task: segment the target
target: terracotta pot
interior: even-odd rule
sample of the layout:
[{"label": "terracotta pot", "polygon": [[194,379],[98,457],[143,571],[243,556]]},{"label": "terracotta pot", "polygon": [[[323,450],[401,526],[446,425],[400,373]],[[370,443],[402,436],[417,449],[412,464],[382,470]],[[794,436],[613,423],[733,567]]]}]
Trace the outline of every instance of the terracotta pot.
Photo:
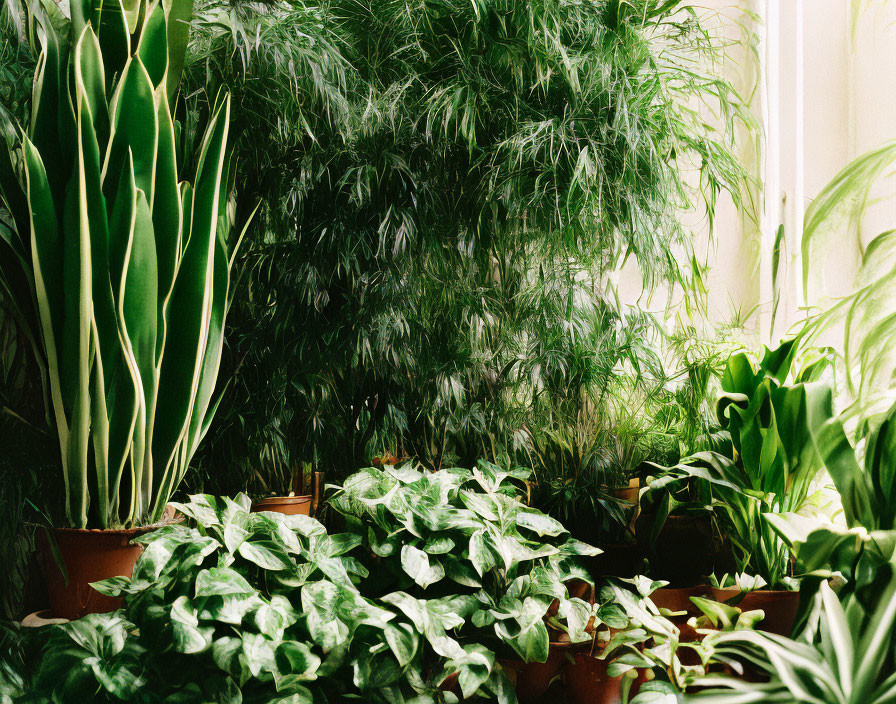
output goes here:
[{"label": "terracotta pot", "polygon": [[[619,704],[622,700],[622,684],[623,676],[610,677],[607,672],[609,663],[586,653],[579,653],[574,656],[574,661],[565,669],[564,676],[568,701],[572,704]],[[634,696],[646,678],[646,673],[641,670],[630,691],[630,697]]]},{"label": "terracotta pot", "polygon": [[650,598],[657,607],[677,612],[686,612],[680,615],[667,617],[679,630],[679,641],[683,643],[699,641],[703,639],[688,622],[691,617],[698,616],[702,614],[698,607],[691,601],[691,597],[703,597],[713,599],[714,595],[711,587],[707,585],[702,585],[693,587],[679,588],[664,587],[656,590],[651,594]]},{"label": "terracotta pot", "polygon": [[526,663],[515,660],[501,660],[500,664],[515,687],[518,700],[523,704],[536,701],[546,693],[555,677],[559,675],[568,663],[567,654],[571,648],[569,643],[552,642],[549,646],[549,651],[547,659],[544,663]]},{"label": "terracotta pot", "polygon": [[784,636],[790,636],[796,619],[800,597],[799,592],[782,590],[758,590],[746,593],[740,601],[735,600],[742,593],[738,588],[729,588],[723,589],[713,588],[713,594],[716,601],[722,602],[735,601],[732,605],[736,606],[743,611],[748,611],[760,609],[765,613],[765,617],[757,625],[757,629]]},{"label": "terracotta pot", "polygon": [[640,478],[636,478],[630,479],[627,486],[612,489],[611,492],[617,499],[629,504],[633,507],[628,526],[629,531],[634,534],[635,530],[635,524],[640,512],[640,503],[639,499],[640,489]]},{"label": "terracotta pot", "polygon": [[252,512],[258,512],[267,511],[280,513],[286,515],[311,515],[312,495],[302,495],[298,496],[283,496],[267,497],[253,502],[252,508]]},{"label": "terracotta pot", "polygon": [[117,610],[121,605],[121,599],[103,595],[91,587],[91,583],[117,576],[130,577],[137,559],[143,550],[143,545],[130,543],[134,538],[167,524],[179,522],[170,506],[166,511],[164,520],[156,525],[117,530],[58,528],[51,529],[61,559],[66,569],[68,581],[62,573],[51,548],[46,529],[37,531],[37,546],[46,581],[50,605],[49,617],[73,620],[91,613],[105,613]]}]

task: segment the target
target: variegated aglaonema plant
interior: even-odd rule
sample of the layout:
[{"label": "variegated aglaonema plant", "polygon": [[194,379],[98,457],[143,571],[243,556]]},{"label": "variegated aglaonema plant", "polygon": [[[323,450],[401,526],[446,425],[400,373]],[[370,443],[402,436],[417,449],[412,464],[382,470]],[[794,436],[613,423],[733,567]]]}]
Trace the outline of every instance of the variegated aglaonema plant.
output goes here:
[{"label": "variegated aglaonema plant", "polygon": [[192,2],[181,0],[71,0],[69,18],[50,0],[37,0],[27,16],[32,44],[39,52],[29,126],[5,130],[9,149],[0,154],[0,227],[2,282],[45,367],[49,417],[57,430],[66,493],[65,516],[70,526],[109,528],[153,523],[161,517],[207,427],[220,358],[229,284],[226,207],[232,180],[226,151],[230,100],[219,100],[185,180],[177,147],[180,131],[171,114],[184,56]]}]

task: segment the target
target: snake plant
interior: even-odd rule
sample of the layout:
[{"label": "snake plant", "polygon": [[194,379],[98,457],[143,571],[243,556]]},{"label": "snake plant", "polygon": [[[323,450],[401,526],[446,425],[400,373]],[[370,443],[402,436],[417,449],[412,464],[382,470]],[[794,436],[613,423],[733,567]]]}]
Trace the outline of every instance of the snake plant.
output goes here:
[{"label": "snake plant", "polygon": [[[30,122],[24,130],[6,123],[7,149],[0,149],[0,280],[45,367],[48,414],[57,431],[65,489],[65,520],[70,526],[107,528],[145,524],[158,520],[207,428],[220,359],[230,268],[225,245],[228,222],[225,205],[233,182],[226,152],[230,100],[218,100],[197,153],[190,161],[177,152],[182,132],[173,119],[172,105],[185,55],[191,0],[72,0],[67,16],[50,0],[37,0],[28,14],[28,37],[40,54],[34,79]],[[183,162],[196,165],[185,176]]]}]

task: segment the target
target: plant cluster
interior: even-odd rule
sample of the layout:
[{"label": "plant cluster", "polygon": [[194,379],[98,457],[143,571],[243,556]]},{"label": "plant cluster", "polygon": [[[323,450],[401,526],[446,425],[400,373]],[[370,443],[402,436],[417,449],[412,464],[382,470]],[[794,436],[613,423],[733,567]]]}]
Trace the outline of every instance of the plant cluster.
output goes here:
[{"label": "plant cluster", "polygon": [[886,584],[872,608],[864,608],[857,599],[848,599],[843,604],[827,583],[823,582],[815,598],[807,627],[797,640],[755,631],[722,633],[711,637],[708,642],[715,658],[731,664],[735,671],[742,672],[745,664],[761,676],[750,680],[732,678],[706,680],[701,683],[716,687],[692,697],[692,701],[707,704],[733,704],[751,702],[814,702],[818,704],[884,704],[896,697],[896,581],[891,564],[886,572]]},{"label": "plant cluster", "polygon": [[709,511],[714,518],[722,535],[729,540],[739,572],[759,577],[771,588],[793,588],[791,577],[791,551],[775,530],[768,516],[799,511],[810,497],[813,480],[825,464],[816,443],[831,415],[820,414],[817,409],[826,402],[830,406],[831,388],[828,382],[817,380],[828,363],[824,357],[798,372],[792,370],[799,340],[791,339],[774,350],[767,350],[755,366],[744,353],[731,356],[721,382],[722,392],[717,404],[717,412],[724,435],[719,434],[717,447],[696,452],[674,467],[663,471],[650,485],[650,492],[665,492],[667,497],[656,519],[662,523],[673,510]]},{"label": "plant cluster", "polygon": [[521,483],[528,475],[522,471],[507,472],[482,461],[475,470],[451,469],[425,473],[410,467],[363,470],[349,477],[329,502],[346,519],[346,527],[363,538],[367,566],[373,574],[374,589],[383,593],[399,590],[412,601],[443,594],[457,594],[472,607],[471,621],[481,631],[480,642],[504,642],[525,662],[546,660],[551,630],[563,633],[566,640],[575,643],[589,640],[595,627],[612,618],[584,599],[570,596],[566,585],[573,580],[592,581],[577,561],[578,557],[597,554],[601,551],[572,538],[559,522],[520,501]]},{"label": "plant cluster", "polygon": [[462,623],[472,605],[459,598],[434,599],[415,608],[400,592],[389,599],[365,598],[358,586],[369,573],[348,553],[360,543],[360,536],[349,534],[329,535],[319,522],[309,517],[249,512],[249,498],[243,495],[234,500],[197,496],[177,507],[196,522],[196,527],[170,525],[139,539],[146,546],[131,578],[113,578],[96,586],[105,593],[125,596],[124,613],[96,615],[51,629],[51,636],[40,639],[40,653],[30,689],[37,702],[46,697],[66,702],[95,689],[110,701],[185,702],[227,701],[301,703],[342,700],[344,696],[361,695],[368,702],[441,701],[439,683],[451,672],[458,672],[460,685],[468,695],[480,690],[508,702],[514,697],[491,652],[477,643],[461,644],[448,633]]},{"label": "plant cluster", "polygon": [[[431,468],[511,455],[516,462],[544,460],[547,481],[558,454],[593,487],[631,470],[632,455],[617,464],[614,410],[624,409],[627,395],[650,395],[663,385],[661,366],[648,341],[662,335],[651,316],[618,304],[609,275],[630,255],[637,260],[648,286],[667,279],[684,285],[700,273],[675,210],[695,203],[679,169],[683,160],[693,161],[710,204],[724,186],[736,190],[741,171],[727,148],[727,135],[710,130],[694,102],[708,102],[730,126],[739,110],[732,88],[702,69],[717,51],[687,2],[563,2],[314,2],[199,5],[186,77],[199,112],[222,85],[233,93],[241,204],[263,203],[242,255],[225,361],[230,387],[202,461],[206,487],[214,491],[271,490],[285,468],[303,462],[340,479],[378,454],[415,457]],[[636,389],[615,382],[630,372]]]},{"label": "plant cluster", "polygon": [[[409,469],[366,470],[353,476],[334,499],[334,506],[345,513],[348,533],[331,534],[313,517],[251,512],[248,496],[231,499],[197,495],[176,506],[192,523],[168,525],[137,539],[145,546],[131,578],[117,577],[93,585],[104,593],[125,598],[123,610],[32,631],[23,637],[4,633],[10,656],[0,662],[0,692],[14,702],[74,701],[89,695],[97,702],[254,702],[290,704],[360,700],[374,702],[455,702],[460,695],[514,703],[517,697],[505,672],[523,663],[547,660],[549,640],[597,648],[610,663],[611,676],[651,672],[634,703],[678,692],[707,668],[682,664],[681,649],[695,650],[705,663],[707,651],[698,643],[681,644],[678,630],[648,598],[662,583],[642,578],[609,582],[597,591],[579,590],[587,577],[575,564],[576,556],[596,551],[575,541],[552,519],[519,502],[519,473],[505,473],[483,462],[475,471],[454,469],[428,474]],[[728,630],[735,627],[737,609],[727,608]]]}]

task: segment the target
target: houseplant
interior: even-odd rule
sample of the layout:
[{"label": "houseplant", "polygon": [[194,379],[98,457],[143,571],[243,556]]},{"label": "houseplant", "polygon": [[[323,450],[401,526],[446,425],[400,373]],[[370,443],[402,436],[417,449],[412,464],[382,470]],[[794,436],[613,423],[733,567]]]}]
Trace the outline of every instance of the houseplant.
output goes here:
[{"label": "houseplant", "polygon": [[52,2],[36,3],[27,14],[36,48],[40,53],[29,126],[15,134],[0,157],[0,194],[11,219],[2,223],[3,281],[20,318],[28,322],[35,353],[45,366],[47,407],[58,439],[65,498],[51,542],[58,546],[63,567],[55,569],[45,544],[52,609],[67,618],[114,606],[86,587],[89,581],[130,570],[139,549],[128,543],[138,531],[163,519],[167,504],[207,428],[221,351],[223,324],[228,302],[229,264],[225,243],[230,221],[225,206],[231,192],[231,172],[226,153],[229,99],[219,99],[192,163],[178,146],[185,133],[175,125],[171,103],[176,94],[187,38],[190,3],[139,2],[104,12],[82,0],[72,3],[68,17]]},{"label": "houseplant", "polygon": [[717,658],[730,662],[734,668],[742,671],[744,664],[764,675],[759,682],[749,682],[739,678],[707,679],[701,684],[718,687],[692,697],[692,701],[719,704],[731,704],[751,702],[814,702],[818,704],[882,704],[893,701],[896,690],[896,581],[890,570],[887,585],[880,593],[873,608],[865,609],[857,599],[848,599],[843,605],[826,582],[822,582],[815,599],[810,625],[796,641],[774,634],[747,631],[718,634],[707,642]]},{"label": "houseplant", "polygon": [[[730,541],[738,572],[756,576],[775,593],[744,597],[738,585],[717,584],[716,598],[734,599],[742,608],[751,609],[756,598],[766,600],[767,620],[763,627],[789,633],[796,615],[798,597],[792,577],[791,552],[768,519],[769,515],[790,513],[801,509],[809,497],[813,479],[824,464],[814,439],[828,419],[813,411],[819,400],[831,394],[828,383],[816,380],[825,367],[825,359],[794,372],[793,368],[799,340],[791,339],[774,350],[766,350],[756,366],[743,353],[731,356],[721,382],[723,392],[717,404],[718,419],[731,440],[695,453],[651,482],[649,491],[673,491],[687,481],[703,485],[702,496],[710,500],[697,509],[709,511],[719,523],[721,533]],[[780,612],[780,621],[775,624],[772,612]]]},{"label": "houseplant", "polygon": [[807,574],[803,591],[811,594],[820,581],[838,573],[848,579],[839,594],[855,594],[865,602],[875,599],[883,588],[890,563],[896,553],[896,457],[896,406],[892,407],[880,420],[866,426],[860,440],[861,452],[852,447],[839,416],[834,412],[832,395],[828,394],[818,398],[811,411],[825,422],[813,425],[821,428],[814,440],[841,498],[843,521],[838,522],[792,513],[768,516],[768,520],[795,553],[798,567]]},{"label": "houseplant", "polygon": [[454,592],[472,600],[475,607],[468,615],[466,629],[468,639],[491,646],[515,674],[519,692],[527,699],[541,695],[564,663],[563,653],[576,643],[588,643],[598,626],[613,619],[613,606],[600,605],[576,588],[583,582],[593,583],[576,561],[583,556],[599,554],[599,550],[573,539],[559,522],[520,502],[526,470],[506,471],[482,460],[474,470],[452,468],[429,473],[409,466],[382,469],[368,468],[349,477],[330,499],[330,506],[345,517],[347,528],[363,538],[361,559],[371,573],[365,588],[374,594],[400,591],[420,601]]}]

